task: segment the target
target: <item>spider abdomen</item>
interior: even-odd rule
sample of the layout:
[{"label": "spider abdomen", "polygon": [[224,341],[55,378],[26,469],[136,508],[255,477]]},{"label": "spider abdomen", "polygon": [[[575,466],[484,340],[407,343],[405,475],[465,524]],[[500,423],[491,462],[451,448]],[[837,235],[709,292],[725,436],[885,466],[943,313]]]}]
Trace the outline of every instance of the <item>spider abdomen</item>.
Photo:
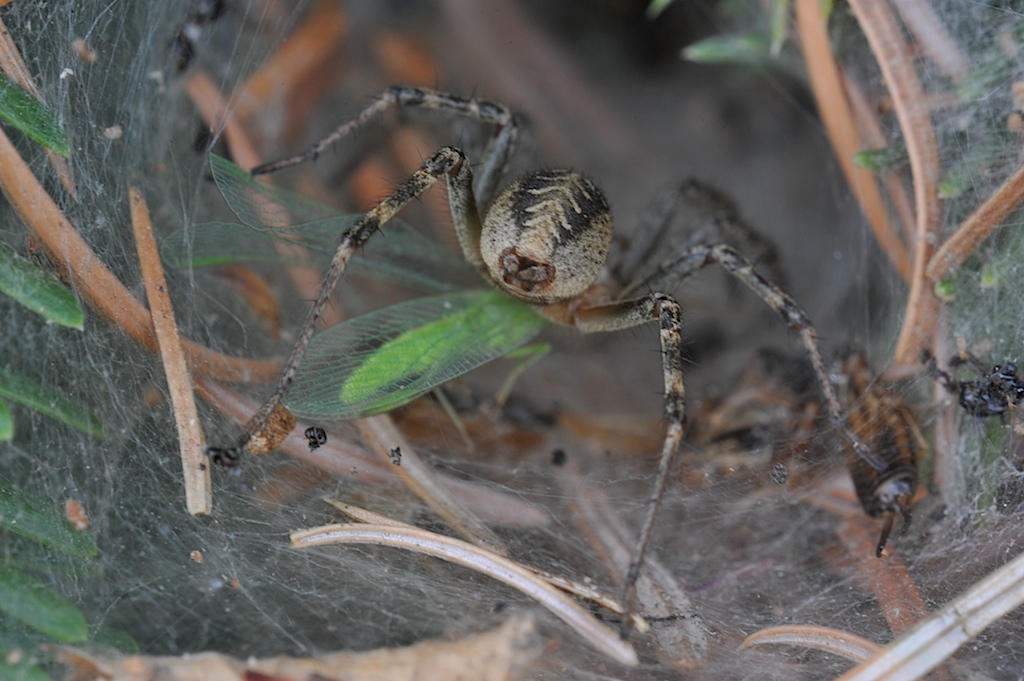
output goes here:
[{"label": "spider abdomen", "polygon": [[569,299],[584,292],[598,276],[607,257],[612,235],[612,222],[608,203],[600,189],[582,175],[567,170],[548,170],[531,173],[513,184],[500,194],[487,214],[483,225],[480,245],[482,258],[493,280],[511,295],[529,302],[548,304]]}]

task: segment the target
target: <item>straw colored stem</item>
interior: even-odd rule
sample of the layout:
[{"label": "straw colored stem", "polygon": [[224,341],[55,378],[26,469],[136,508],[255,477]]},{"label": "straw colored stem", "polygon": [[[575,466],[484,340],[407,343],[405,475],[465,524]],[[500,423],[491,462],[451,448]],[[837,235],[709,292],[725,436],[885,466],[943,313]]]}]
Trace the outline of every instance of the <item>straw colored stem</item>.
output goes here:
[{"label": "straw colored stem", "polygon": [[914,185],[916,220],[913,273],[910,294],[895,354],[896,361],[905,364],[917,364],[920,350],[931,345],[939,302],[925,275],[925,269],[939,237],[942,208],[937,189],[939,174],[938,154],[934,130],[924,93],[914,68],[914,59],[887,0],[851,0],[850,5],[868,41],[892,97],[894,109],[906,144]]},{"label": "straw colored stem", "polygon": [[436,557],[480,572],[514,587],[543,605],[575,631],[598,651],[623,665],[634,666],[638,663],[636,653],[629,643],[619,638],[618,633],[597,620],[573,601],[527,568],[506,558],[459,540],[412,527],[398,527],[391,525],[334,524],[291,533],[292,547],[305,548],[342,543],[375,544],[399,548]]},{"label": "straw colored stem", "polygon": [[1024,165],[1022,165],[969,216],[960,225],[956,230],[938,249],[928,263],[926,274],[933,281],[939,281],[951,275],[959,266],[1005,219],[1024,199]]},{"label": "straw colored stem", "polygon": [[854,157],[864,146],[856,127],[852,110],[830,47],[825,19],[819,0],[797,0],[795,5],[797,24],[801,38],[801,45],[812,91],[814,95],[827,133],[840,166],[879,244],[889,258],[893,266],[907,282],[911,280],[912,268],[906,246],[893,226],[886,209],[874,174],[853,164]]},{"label": "straw colored stem", "polygon": [[140,264],[160,354],[163,362],[179,437],[187,509],[191,515],[210,514],[212,505],[212,496],[208,461],[205,455],[205,441],[199,420],[181,339],[175,319],[147,205],[139,189],[132,186],[129,190],[130,212]]}]

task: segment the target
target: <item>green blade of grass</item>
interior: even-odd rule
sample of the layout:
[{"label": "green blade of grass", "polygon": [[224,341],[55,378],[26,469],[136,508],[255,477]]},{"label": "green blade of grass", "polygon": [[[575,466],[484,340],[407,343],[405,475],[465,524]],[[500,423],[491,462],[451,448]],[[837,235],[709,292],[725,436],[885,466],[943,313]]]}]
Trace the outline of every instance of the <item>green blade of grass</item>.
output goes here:
[{"label": "green blade of grass", "polygon": [[53,502],[31,495],[0,478],[0,526],[5,527],[15,533],[66,554],[77,556],[92,556],[97,554],[97,547],[90,533],[76,531],[66,520]]},{"label": "green blade of grass", "polygon": [[0,401],[0,441],[9,442],[13,437],[14,431],[12,414],[9,407],[6,402]]},{"label": "green blade of grass", "polygon": [[738,35],[716,36],[704,39],[694,43],[683,49],[682,54],[683,59],[699,63],[727,63],[760,64],[770,61],[770,38],[762,33],[751,33]]},{"label": "green blade of grass", "polygon": [[57,640],[70,643],[87,641],[89,632],[86,621],[80,610],[66,598],[29,575],[8,568],[0,564],[0,610],[23,622],[32,628]]},{"label": "green blade of grass", "polygon": [[83,311],[75,295],[62,283],[19,256],[11,246],[0,243],[0,291],[10,296],[29,309],[56,323],[81,330],[84,322]]},{"label": "green blade of grass", "polygon": [[28,377],[0,369],[0,396],[18,403],[63,422],[89,435],[103,436],[102,426],[85,407],[52,388],[41,384]]},{"label": "green blade of grass", "polygon": [[0,119],[4,120],[33,140],[65,157],[69,157],[70,149],[68,140],[57,118],[48,108],[19,86],[0,73]]}]

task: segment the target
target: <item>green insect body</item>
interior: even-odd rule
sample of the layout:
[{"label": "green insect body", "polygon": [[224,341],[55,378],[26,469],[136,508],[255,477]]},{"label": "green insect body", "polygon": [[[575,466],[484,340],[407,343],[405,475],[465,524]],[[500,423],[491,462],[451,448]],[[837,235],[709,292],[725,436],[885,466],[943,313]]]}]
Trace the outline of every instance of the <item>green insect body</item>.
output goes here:
[{"label": "green insect body", "polygon": [[[393,219],[353,264],[360,269],[434,293],[367,313],[334,326],[313,336],[283,403],[296,416],[313,419],[352,418],[386,412],[407,403],[442,384],[520,348],[534,338],[547,323],[527,305],[493,289],[461,290],[481,283],[481,276],[467,263],[401,222]],[[296,254],[279,254],[274,243],[297,243],[316,253],[333,251],[338,237],[355,220],[309,199],[262,182],[226,160],[211,155],[211,169],[223,196],[242,224],[208,223],[169,237],[162,246],[164,259],[174,267],[201,267],[235,262],[295,264]]]},{"label": "green insect body", "polygon": [[352,417],[386,412],[408,402],[438,386],[518,348],[537,335],[546,322],[527,306],[492,290],[475,290],[416,299],[366,314],[331,328],[314,337],[297,372],[292,388],[284,401],[286,407],[296,415],[309,418]]}]

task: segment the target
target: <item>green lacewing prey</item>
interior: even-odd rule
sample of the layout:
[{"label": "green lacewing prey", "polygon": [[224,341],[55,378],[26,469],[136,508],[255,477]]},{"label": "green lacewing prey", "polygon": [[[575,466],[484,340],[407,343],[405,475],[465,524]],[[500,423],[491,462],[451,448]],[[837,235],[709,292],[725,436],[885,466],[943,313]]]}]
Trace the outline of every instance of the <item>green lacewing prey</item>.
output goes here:
[{"label": "green lacewing prey", "polygon": [[[384,234],[367,244],[362,257],[351,264],[419,289],[438,293],[383,308],[348,320],[314,335],[282,404],[296,416],[313,419],[352,418],[388,412],[473,369],[513,352],[533,339],[547,323],[527,305],[490,288],[478,288],[484,281],[468,263],[434,243],[406,224],[393,219]],[[300,262],[308,257],[278,252],[274,243],[298,244],[317,254],[333,251],[339,236],[359,217],[339,215],[334,209],[303,196],[273,186],[220,157],[211,154],[210,165],[220,192],[242,224],[210,223],[197,225],[187,243],[185,234],[173,235],[163,243],[163,258],[174,267],[203,267],[229,263]],[[472,290],[459,290],[468,285],[478,286]]]}]

